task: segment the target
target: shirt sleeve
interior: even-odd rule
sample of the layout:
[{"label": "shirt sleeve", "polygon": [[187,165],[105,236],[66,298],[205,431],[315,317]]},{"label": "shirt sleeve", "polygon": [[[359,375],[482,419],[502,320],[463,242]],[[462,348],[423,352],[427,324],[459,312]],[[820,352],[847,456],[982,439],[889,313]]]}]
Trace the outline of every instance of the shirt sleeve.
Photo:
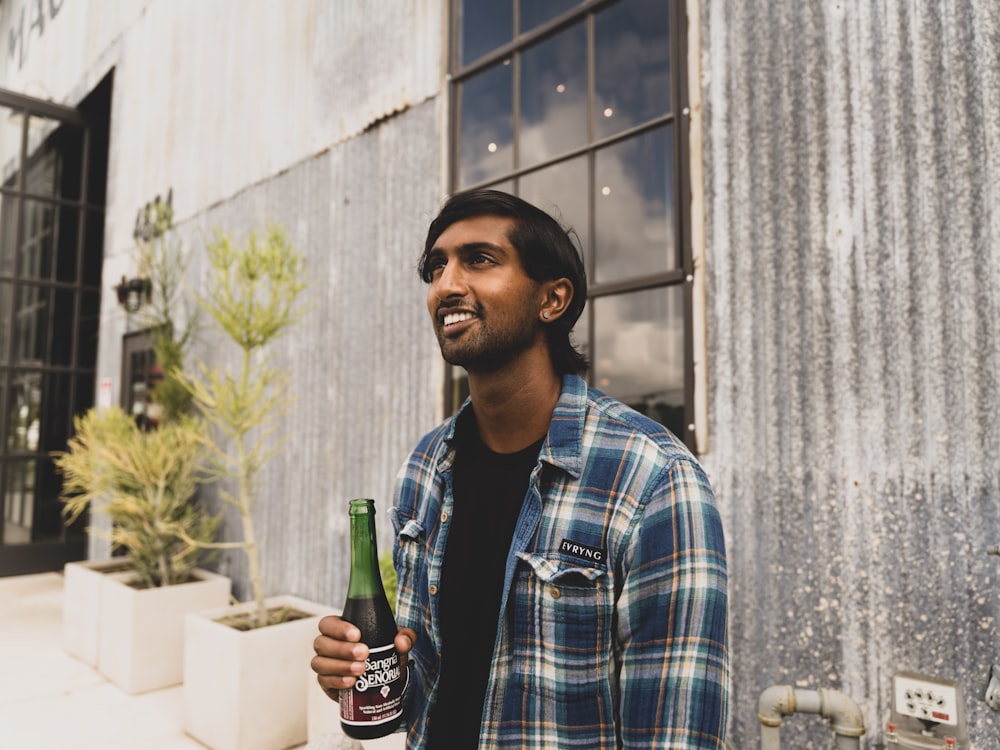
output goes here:
[{"label": "shirt sleeve", "polygon": [[725,748],[725,730],[730,686],[727,644],[727,574],[723,530],[712,492],[703,470],[691,459],[681,459],[665,470],[656,486],[648,488],[649,500],[633,531],[624,563],[624,579],[618,603],[618,641],[615,649],[620,671],[620,716],[622,741],[625,748],[668,748],[682,750]]}]

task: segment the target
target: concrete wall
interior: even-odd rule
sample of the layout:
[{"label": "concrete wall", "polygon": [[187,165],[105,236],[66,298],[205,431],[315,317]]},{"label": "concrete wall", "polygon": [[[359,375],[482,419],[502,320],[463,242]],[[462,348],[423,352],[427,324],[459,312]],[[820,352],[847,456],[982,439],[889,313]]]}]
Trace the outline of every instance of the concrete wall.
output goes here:
[{"label": "concrete wall", "polygon": [[[768,684],[841,688],[862,704],[873,748],[888,714],[891,676],[903,668],[961,681],[977,747],[995,746],[998,722],[976,695],[997,655],[998,558],[986,556],[987,547],[1000,541],[1000,71],[1000,10],[988,2],[912,3],[901,0],[806,3],[772,0],[754,3],[702,2],[699,15],[704,121],[710,451],[705,457],[722,504],[730,548],[733,594],[732,638],[737,702],[733,709],[734,748],[757,744],[756,700]],[[782,738],[790,748],[829,748],[831,731],[815,716],[788,720]]]}]

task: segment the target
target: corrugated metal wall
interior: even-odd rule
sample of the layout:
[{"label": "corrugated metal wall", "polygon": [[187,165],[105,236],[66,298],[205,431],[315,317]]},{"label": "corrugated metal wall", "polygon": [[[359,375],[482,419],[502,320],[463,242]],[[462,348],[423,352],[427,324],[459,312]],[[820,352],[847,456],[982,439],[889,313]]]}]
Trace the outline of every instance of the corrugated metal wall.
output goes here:
[{"label": "corrugated metal wall", "polygon": [[[194,239],[212,227],[226,227],[238,235],[266,219],[284,223],[297,247],[305,253],[310,286],[306,294],[309,312],[304,322],[276,346],[277,361],[291,373],[295,408],[281,423],[288,440],[264,472],[255,519],[263,542],[262,563],[271,593],[292,593],[339,606],[345,598],[349,565],[347,501],[355,496],[376,498],[381,549],[392,549],[388,515],[394,476],[413,443],[439,420],[443,370],[424,310],[424,287],[414,271],[421,240],[438,199],[436,126],[437,104],[430,100],[388,122],[209,211],[183,230]],[[240,598],[249,597],[243,554],[227,554],[220,569],[238,580]],[[236,353],[230,345],[206,338],[199,354],[208,361],[223,362]],[[225,536],[229,540],[243,537],[237,515],[230,515]]]},{"label": "corrugated metal wall", "polygon": [[[277,361],[291,373],[296,406],[281,424],[288,440],[264,473],[255,518],[262,541],[265,582],[271,593],[292,593],[340,607],[345,598],[349,565],[347,501],[355,496],[376,498],[381,549],[391,550],[391,527],[387,514],[396,471],[415,442],[441,418],[443,367],[424,307],[425,288],[415,270],[427,225],[436,213],[442,194],[441,26],[444,9],[436,2],[317,3],[311,48],[314,61],[311,84],[317,118],[330,124],[333,141],[322,151],[184,220],[179,228],[195,251],[191,275],[196,281],[203,273],[202,237],[213,227],[226,228],[238,236],[268,220],[282,223],[305,258],[310,285],[306,295],[310,311],[304,323],[276,346]],[[225,553],[219,568],[236,579],[239,598],[249,597],[244,555]],[[234,349],[208,335],[197,353],[212,364],[236,360]],[[238,517],[230,511],[224,538],[242,538]]]},{"label": "corrugated metal wall", "polygon": [[[915,3],[902,0],[807,3],[774,1],[700,3],[705,162],[710,451],[706,459],[723,508],[732,563],[733,748],[757,746],[756,698],[769,684],[841,688],[860,702],[869,728],[865,746],[877,747],[889,709],[892,674],[904,668],[962,681],[973,739],[979,747],[995,746],[1000,723],[978,698],[990,661],[1000,658],[997,627],[1000,559],[985,554],[1000,538],[1000,7],[994,2]],[[782,732],[789,748],[829,748],[830,730],[818,717],[795,717]]]}]

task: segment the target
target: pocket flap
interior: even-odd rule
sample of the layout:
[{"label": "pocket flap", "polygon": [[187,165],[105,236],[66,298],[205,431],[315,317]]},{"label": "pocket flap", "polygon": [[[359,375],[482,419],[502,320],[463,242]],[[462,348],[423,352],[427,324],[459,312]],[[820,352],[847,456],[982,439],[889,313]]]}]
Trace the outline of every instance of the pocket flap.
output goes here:
[{"label": "pocket flap", "polygon": [[412,519],[407,521],[399,531],[399,537],[414,541],[417,541],[422,539],[424,535],[424,529],[420,522],[414,519]]},{"label": "pocket flap", "polygon": [[546,582],[553,583],[572,577],[582,577],[590,581],[595,581],[607,574],[605,568],[598,566],[590,566],[576,562],[568,562],[562,559],[526,552],[516,552],[517,556],[524,561],[531,567],[538,578]]}]

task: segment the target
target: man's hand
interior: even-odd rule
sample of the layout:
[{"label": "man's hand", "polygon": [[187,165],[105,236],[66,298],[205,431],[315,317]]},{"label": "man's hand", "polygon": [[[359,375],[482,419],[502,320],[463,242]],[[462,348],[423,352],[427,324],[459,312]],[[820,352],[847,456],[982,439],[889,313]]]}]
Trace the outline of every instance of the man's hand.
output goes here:
[{"label": "man's hand", "polygon": [[[357,676],[364,672],[369,651],[368,646],[360,642],[361,634],[357,627],[338,616],[330,614],[319,621],[320,634],[314,641],[315,655],[311,661],[311,667],[317,675],[317,680],[328,696],[338,701],[340,690],[352,687],[356,681]],[[399,655],[401,668],[406,669],[407,655],[416,639],[416,633],[410,628],[401,628],[394,639],[394,644]]]}]

